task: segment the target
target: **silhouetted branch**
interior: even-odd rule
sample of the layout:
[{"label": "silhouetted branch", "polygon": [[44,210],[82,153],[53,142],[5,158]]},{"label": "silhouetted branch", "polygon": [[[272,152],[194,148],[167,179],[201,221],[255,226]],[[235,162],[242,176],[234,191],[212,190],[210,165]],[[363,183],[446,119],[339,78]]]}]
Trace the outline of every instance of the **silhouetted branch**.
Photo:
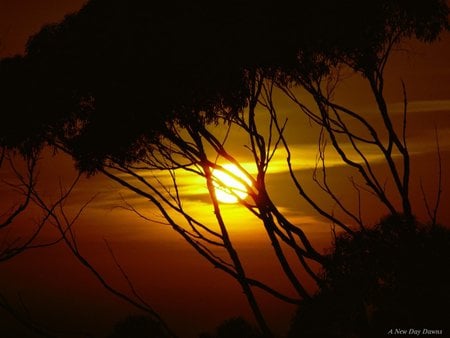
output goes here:
[{"label": "silhouetted branch", "polygon": [[[174,210],[187,217],[194,222],[197,222],[186,212],[176,206],[174,207],[177,209],[172,209],[172,204],[166,206],[164,196],[152,190],[154,193],[148,193],[131,184],[122,178],[106,170],[100,170],[103,174],[119,184],[143,197],[147,198],[151,203],[157,207],[164,219],[166,219],[169,225],[189,243],[197,252],[214,266],[225,272],[234,278],[238,277],[234,267],[231,269],[232,264],[225,262],[219,257],[212,253],[208,248],[198,241],[196,236],[194,236],[179,225],[169,213],[168,210]],[[296,305],[300,300],[290,297],[289,297],[261,282],[247,277],[247,282],[251,285],[257,287],[282,300]],[[161,202],[157,199],[162,197]]]},{"label": "silhouetted branch", "polygon": [[[327,166],[325,162],[326,139],[323,134],[323,129],[322,129],[319,137],[318,152],[318,156],[315,167],[313,173],[313,179],[321,189],[323,191],[333,200],[340,209],[356,223],[359,227],[364,228],[361,217],[356,215],[347,208],[344,205],[341,200],[333,191],[329,185],[328,181],[327,172]],[[319,163],[321,168],[322,177],[320,183],[317,174]]]},{"label": "silhouetted branch", "polygon": [[283,133],[283,129],[280,125],[276,117],[275,108],[272,99],[269,95],[266,99],[269,107],[272,112],[272,117],[274,121],[275,126],[279,134],[282,143],[287,155],[286,161],[291,179],[298,191],[299,195],[303,198],[322,216],[336,224],[349,233],[353,233],[353,231],[341,221],[318,205],[306,192],[303,188],[298,179],[295,173],[292,163],[292,157],[290,147]]},{"label": "silhouetted branch", "polygon": [[25,159],[27,171],[26,172],[26,178],[19,172],[15,165],[13,160],[10,155],[2,153],[2,163],[5,157],[7,161],[12,172],[19,181],[19,184],[15,184],[7,182],[3,180],[2,181],[11,188],[19,192],[23,195],[24,199],[16,206],[12,208],[12,210],[6,212],[6,219],[0,223],[0,229],[4,228],[8,226],[28,207],[30,200],[31,191],[35,185],[35,171],[36,163],[37,159],[35,157],[27,158]]},{"label": "silhouetted branch", "polygon": [[[81,206],[73,217],[69,218],[60,203],[59,213],[48,205],[38,194],[32,196],[42,209],[48,212],[53,221],[56,225],[65,243],[72,253],[78,260],[85,267],[94,275],[104,288],[120,299],[125,301],[148,314],[160,323],[171,337],[176,337],[176,336],[158,314],[139,297],[135,300],[112,286],[93,265],[89,263],[88,259],[82,255],[78,248],[75,234],[72,228],[75,223],[89,204],[93,201],[96,196],[92,197]],[[69,195],[73,190],[78,179],[78,177],[70,187],[64,192],[61,190],[63,197]],[[135,291],[133,287],[132,291],[134,296],[136,297]]]},{"label": "silhouetted branch", "polygon": [[55,338],[58,336],[53,333],[42,325],[35,322],[19,294],[19,298],[20,310],[13,306],[6,298],[6,297],[0,294],[0,307],[4,310],[16,320],[33,333],[43,337],[51,338]]},{"label": "silhouetted branch", "polygon": [[[5,157],[11,171],[18,183],[3,182],[13,190],[18,192],[23,197],[23,201],[17,206],[6,213],[6,220],[2,221],[0,226],[5,232],[0,245],[0,262],[6,261],[27,250],[32,249],[36,249],[50,246],[60,242],[63,238],[58,238],[54,240],[39,243],[35,243],[42,230],[49,221],[50,215],[48,212],[44,212],[38,221],[35,222],[35,226],[25,238],[17,237],[12,240],[7,239],[15,225],[17,218],[26,212],[31,202],[35,203],[34,196],[39,193],[36,190],[37,176],[36,172],[38,157],[35,155],[24,159],[26,167],[26,173],[22,174],[15,164],[13,158],[7,153]],[[51,210],[54,210],[62,204],[69,195],[62,195],[59,199],[52,203]]]},{"label": "silhouetted branch", "polygon": [[435,139],[437,152],[438,170],[438,175],[437,190],[435,204],[432,209],[429,204],[428,200],[426,196],[422,181],[420,181],[420,186],[425,207],[432,226],[435,226],[437,223],[437,214],[440,206],[442,191],[442,161],[440,149],[439,139],[437,129],[435,126]]},{"label": "silhouetted branch", "polygon": [[[25,167],[24,173],[19,169],[15,162],[17,155],[6,153],[2,155],[6,161],[1,164],[8,163],[10,172],[19,183],[3,182],[14,191],[18,192],[23,199],[16,207],[11,209],[6,215],[6,220],[3,220],[0,227],[4,232],[0,248],[0,262],[4,262],[13,258],[27,250],[42,248],[51,246],[61,242],[63,238],[59,237],[53,240],[37,242],[38,237],[43,229],[47,224],[51,224],[51,216],[53,212],[63,205],[69,194],[61,194],[57,200],[48,205],[48,210],[43,210],[42,214],[28,234],[21,237],[17,237],[12,240],[8,238],[19,223],[18,221],[19,217],[27,214],[32,204],[40,206],[40,202],[36,199],[39,194],[36,187],[38,177],[37,173],[38,155],[34,154],[24,157],[22,161]],[[19,322],[34,333],[44,337],[58,337],[57,333],[52,332],[34,320],[21,298],[19,296],[19,307],[12,306],[4,296],[0,295],[0,306]],[[78,180],[76,178],[74,185]]]}]

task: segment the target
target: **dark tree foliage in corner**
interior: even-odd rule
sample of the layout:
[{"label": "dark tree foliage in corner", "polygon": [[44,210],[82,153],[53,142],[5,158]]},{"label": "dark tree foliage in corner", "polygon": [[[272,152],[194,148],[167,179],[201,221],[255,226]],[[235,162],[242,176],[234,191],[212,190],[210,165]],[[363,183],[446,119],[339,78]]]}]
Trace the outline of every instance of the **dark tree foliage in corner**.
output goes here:
[{"label": "dark tree foliage in corner", "polygon": [[386,1],[295,1],[189,1],[151,2],[140,0],[91,0],[78,12],[68,16],[60,23],[47,26],[29,40],[26,55],[0,60],[0,108],[3,120],[0,129],[0,146],[28,151],[47,143],[61,142],[77,161],[80,170],[93,172],[109,160],[124,163],[136,161],[167,133],[175,122],[180,125],[211,122],[230,118],[246,106],[253,74],[257,69],[265,71],[268,76],[278,75],[289,78],[296,74],[319,76],[327,71],[331,64],[343,62],[368,72],[375,64],[377,54],[393,35],[399,38],[413,36],[426,41],[433,40],[443,28],[447,28],[448,7],[444,0]]},{"label": "dark tree foliage in corner", "polygon": [[387,334],[390,329],[400,328],[435,329],[445,330],[450,328],[445,326],[448,321],[448,307],[450,303],[450,276],[447,271],[450,264],[450,229],[440,226],[427,226],[413,223],[399,216],[392,216],[383,220],[375,228],[359,233],[353,237],[346,235],[337,237],[332,251],[329,255],[329,263],[324,269],[321,287],[313,298],[303,301],[292,322],[289,337],[379,337]]}]

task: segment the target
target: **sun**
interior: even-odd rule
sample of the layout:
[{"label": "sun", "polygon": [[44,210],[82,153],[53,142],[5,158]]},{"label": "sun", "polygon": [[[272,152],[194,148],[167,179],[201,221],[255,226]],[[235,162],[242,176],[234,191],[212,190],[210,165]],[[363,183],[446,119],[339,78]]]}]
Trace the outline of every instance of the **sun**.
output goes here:
[{"label": "sun", "polygon": [[247,185],[251,185],[251,181],[239,168],[232,164],[226,164],[222,166],[225,170],[214,169],[212,173],[214,178],[213,185],[214,183],[216,197],[219,202],[230,204],[236,203],[240,200],[245,199],[248,195],[248,191],[246,186],[243,182],[247,183]]}]

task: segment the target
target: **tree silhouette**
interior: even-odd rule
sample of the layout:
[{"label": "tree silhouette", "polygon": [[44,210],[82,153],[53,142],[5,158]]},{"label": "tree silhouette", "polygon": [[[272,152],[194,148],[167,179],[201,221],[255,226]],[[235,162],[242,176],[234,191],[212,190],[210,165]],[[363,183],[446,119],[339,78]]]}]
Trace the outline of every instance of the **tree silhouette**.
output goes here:
[{"label": "tree silhouette", "polygon": [[[63,242],[68,247],[81,264],[91,272],[107,290],[117,297],[131,304],[148,315],[147,319],[157,324],[158,329],[166,338],[174,335],[157,313],[140,297],[133,285],[115,257],[113,252],[108,243],[106,243],[114,262],[130,288],[130,294],[121,291],[108,282],[84,256],[77,246],[77,239],[73,229],[76,222],[95,196],[82,205],[73,216],[65,212],[65,205],[79,180],[79,174],[67,188],[63,187],[60,181],[59,194],[54,201],[47,201],[37,187],[39,167],[39,153],[35,151],[22,155],[12,150],[3,148],[0,164],[0,168],[5,177],[1,182],[6,186],[9,198],[2,202],[12,203],[12,205],[2,205],[3,211],[0,220],[0,264],[10,260],[26,251],[48,247]],[[17,300],[11,300],[0,292],[0,307],[28,329],[34,333],[44,337],[54,337],[64,334],[70,335],[77,333],[65,332],[57,333],[35,321],[31,313],[27,308],[25,300],[18,296]],[[50,225],[58,230],[54,239],[42,239],[40,235]],[[29,209],[36,207],[43,213],[37,220],[32,220],[30,216],[36,216]],[[15,201],[16,196],[20,201]]]},{"label": "tree silhouette", "polygon": [[353,236],[343,235],[336,238],[333,249],[329,254],[330,260],[323,273],[321,288],[313,298],[302,303],[291,325],[289,337],[378,337],[387,334],[391,328],[431,328],[443,330],[448,329],[445,310],[450,301],[450,293],[447,287],[450,278],[443,268],[449,264],[449,252],[450,231],[446,228],[438,225],[432,226],[419,225],[403,217],[395,216],[384,219],[374,228]]},{"label": "tree silhouette", "polygon": [[[7,197],[2,202],[0,212],[0,269],[2,264],[29,250],[35,250],[54,245],[63,240],[60,236],[50,240],[41,238],[41,234],[50,223],[49,219],[53,210],[61,207],[67,199],[76,182],[65,192],[60,195],[56,200],[48,204],[49,210],[42,210],[40,217],[32,221],[29,216],[33,212],[29,210],[38,204],[37,199],[41,198],[37,187],[39,166],[39,154],[33,151],[22,155],[12,150],[1,147],[0,168],[2,173],[1,188]],[[0,308],[5,311],[31,331],[44,337],[53,337],[52,332],[35,321],[26,306],[24,300],[19,296],[14,302],[0,292]]]},{"label": "tree silhouette", "polygon": [[3,148],[2,150],[2,157],[0,160],[0,169],[6,170],[6,166],[14,173],[15,182],[5,181],[1,182],[8,187],[8,186],[17,192],[22,200],[17,202],[10,206],[3,206],[0,224],[0,228],[2,231],[2,245],[0,248],[0,261],[5,261],[10,259],[28,248],[42,229],[45,223],[45,217],[36,228],[28,240],[23,241],[19,244],[16,239],[8,239],[6,231],[10,229],[14,226],[18,219],[26,210],[32,202],[33,191],[35,187],[35,178],[36,157],[25,158],[26,168],[24,174],[18,168],[13,156]]},{"label": "tree silhouette", "polygon": [[118,322],[115,326],[114,331],[108,338],[164,338],[169,337],[163,327],[161,327],[160,323],[156,321],[149,317],[141,316],[130,316],[122,321]]},{"label": "tree silhouette", "polygon": [[256,338],[261,337],[261,335],[256,328],[255,328],[250,324],[242,317],[235,317],[226,320],[218,326],[213,334],[209,333],[203,333],[199,335],[199,338]]},{"label": "tree silhouette", "polygon": [[[320,285],[321,279],[311,267],[311,261],[327,267],[331,259],[313,247],[301,224],[292,223],[271,197],[266,185],[267,170],[276,151],[286,152],[286,167],[300,199],[305,200],[323,217],[353,237],[358,236],[357,229],[364,231],[366,226],[360,210],[345,205],[330,185],[327,173],[326,145],[330,144],[341,159],[358,176],[350,182],[357,196],[365,194],[373,195],[389,215],[403,215],[411,223],[414,213],[409,199],[410,181],[410,158],[405,136],[407,105],[406,90],[403,124],[395,127],[384,97],[384,68],[393,48],[405,39],[413,37],[425,42],[436,40],[442,30],[449,28],[447,3],[441,0],[349,1],[340,4],[330,0],[311,2],[236,1],[213,3],[198,1],[189,4],[179,0],[155,6],[144,1],[92,0],[78,12],[65,18],[63,22],[45,27],[29,41],[25,56],[0,60],[0,108],[7,112],[4,124],[0,125],[0,145],[27,153],[48,144],[71,155],[80,171],[90,174],[100,173],[154,204],[170,226],[209,262],[238,280],[264,336],[272,336],[253,291],[259,288],[286,302],[297,304],[311,296],[288,259],[286,251],[292,251],[305,271]],[[285,275],[296,295],[291,297],[248,275],[232,240],[215,193],[215,185],[220,184],[213,174],[213,169],[226,171],[225,162],[236,165],[252,184],[228,171],[249,191],[249,198],[239,202],[255,216],[264,229]],[[274,91],[282,93],[319,127],[319,161],[312,180],[340,212],[336,213],[308,192],[296,173],[290,146],[285,134],[286,124],[278,112]],[[362,77],[369,85],[382,125],[381,129],[363,115],[333,100],[334,90],[339,83],[342,66]],[[176,177],[180,171],[203,177],[217,224],[208,224],[193,215],[184,205]],[[244,169],[225,140],[214,134],[216,125],[243,130],[247,136],[246,145],[255,161],[256,175]],[[364,149],[368,146],[381,154],[396,195],[388,195]],[[315,104],[309,107],[298,94],[298,89],[307,92]],[[167,173],[168,181],[163,182],[150,174],[162,170]],[[256,117],[256,110],[263,110],[266,122],[262,125]],[[394,202],[398,196],[401,200],[401,208]],[[344,141],[351,146],[350,151],[343,146]]]}]

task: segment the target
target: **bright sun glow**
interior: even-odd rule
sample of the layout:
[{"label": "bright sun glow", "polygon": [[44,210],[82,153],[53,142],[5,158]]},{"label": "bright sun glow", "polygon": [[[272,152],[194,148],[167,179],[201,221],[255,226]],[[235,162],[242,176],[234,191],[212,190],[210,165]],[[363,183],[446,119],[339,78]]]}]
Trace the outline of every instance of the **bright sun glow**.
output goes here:
[{"label": "bright sun glow", "polygon": [[[217,200],[223,203],[230,203],[228,204],[237,203],[241,199],[245,199],[248,194],[246,187],[242,182],[232,176],[234,175],[251,186],[251,181],[245,175],[242,171],[232,164],[226,164],[222,166],[227,172],[220,170],[213,170],[214,183]],[[232,175],[228,174],[231,173]]]}]

